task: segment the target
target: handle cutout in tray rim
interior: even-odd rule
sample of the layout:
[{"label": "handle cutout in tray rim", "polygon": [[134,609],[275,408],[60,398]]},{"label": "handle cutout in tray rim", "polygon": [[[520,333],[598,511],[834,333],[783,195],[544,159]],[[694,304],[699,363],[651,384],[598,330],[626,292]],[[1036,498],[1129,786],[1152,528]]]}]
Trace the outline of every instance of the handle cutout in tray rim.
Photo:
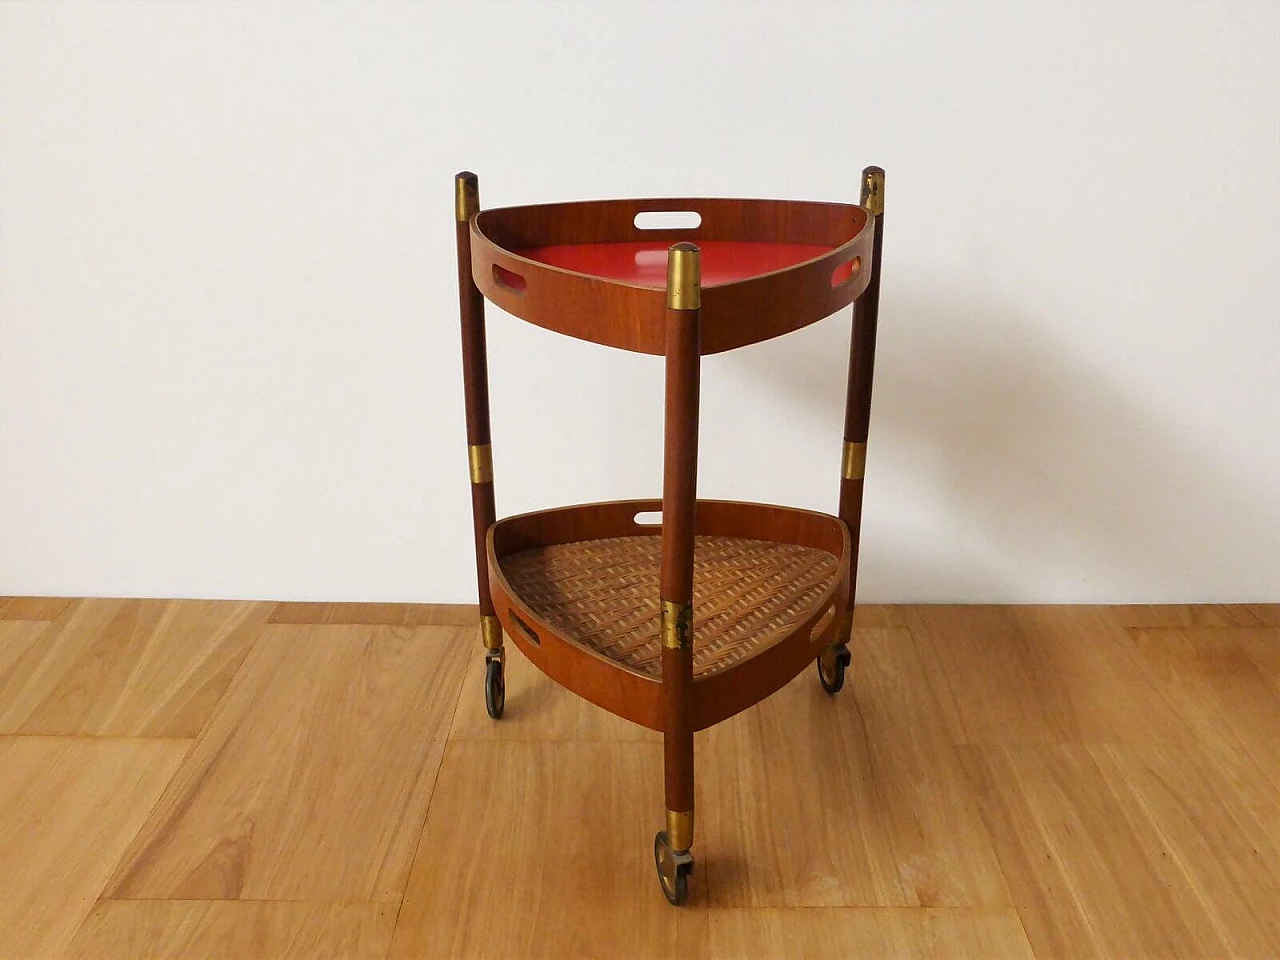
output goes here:
[{"label": "handle cutout in tray rim", "polygon": [[633,223],[638,230],[694,230],[701,226],[702,220],[701,214],[694,211],[641,211],[634,216]]},{"label": "handle cutout in tray rim", "polygon": [[662,510],[655,511],[641,511],[636,513],[633,518],[633,522],[638,526],[645,527],[660,527],[662,524]]},{"label": "handle cutout in tray rim", "polygon": [[527,636],[534,644],[540,646],[540,638],[536,631],[519,616],[514,610],[510,610],[509,615],[514,622]]},{"label": "handle cutout in tray rim", "polygon": [[831,275],[831,288],[837,288],[857,277],[861,270],[861,256],[854,256],[849,260],[836,266]]},{"label": "handle cutout in tray rim", "polygon": [[497,285],[508,291],[522,296],[527,291],[527,281],[523,276],[495,263],[492,267],[493,279]]}]

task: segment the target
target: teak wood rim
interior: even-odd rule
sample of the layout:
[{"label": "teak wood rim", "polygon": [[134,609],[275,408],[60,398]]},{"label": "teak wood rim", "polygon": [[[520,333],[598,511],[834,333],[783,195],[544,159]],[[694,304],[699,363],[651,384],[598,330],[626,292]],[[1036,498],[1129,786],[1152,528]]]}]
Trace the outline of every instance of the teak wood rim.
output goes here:
[{"label": "teak wood rim", "polygon": [[[869,283],[875,221],[861,205],[804,201],[710,198],[664,198],[587,201],[499,208],[481,211],[469,218],[472,278],[484,297],[508,313],[539,326],[580,339],[630,351],[664,355],[666,291],[553,266],[521,255],[518,251],[545,245],[647,241],[669,242],[723,240],[820,244],[832,248],[816,257],[779,270],[701,289],[702,355],[712,354],[767,340],[818,322],[860,298]],[[636,228],[634,218],[640,212],[696,211],[703,219],[697,228],[653,230]],[[848,281],[832,286],[833,270],[857,258],[862,266]]]},{"label": "teak wood rim", "polygon": [[[522,601],[503,573],[502,558],[522,550],[610,537],[661,536],[660,526],[636,523],[635,514],[661,510],[660,499],[615,501],[568,506],[503,518],[490,528],[486,540],[491,598],[505,632],[532,663],[553,680],[610,712],[654,730],[663,731],[663,685],[659,680],[614,661],[564,635],[541,618]],[[819,632],[814,630],[830,611],[842,611],[848,589],[849,531],[838,517],[797,508],[732,501],[697,500],[695,533],[702,535],[741,537],[809,546],[835,555],[839,565],[830,587],[812,605],[790,633],[725,670],[694,680],[692,698],[692,728],[703,729],[738,713],[785,685],[808,666],[831,641],[840,617],[832,616]]]}]

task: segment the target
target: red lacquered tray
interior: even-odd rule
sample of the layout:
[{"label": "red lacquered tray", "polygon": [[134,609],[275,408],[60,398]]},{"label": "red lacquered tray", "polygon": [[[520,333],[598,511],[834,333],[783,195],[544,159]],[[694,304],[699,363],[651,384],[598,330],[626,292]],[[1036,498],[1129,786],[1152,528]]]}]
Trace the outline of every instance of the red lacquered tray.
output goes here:
[{"label": "red lacquered tray", "polygon": [[[874,229],[864,208],[857,205],[792,201],[681,198],[656,200],[611,200],[482,210],[470,219],[472,278],[484,297],[515,316],[560,333],[622,349],[658,355],[665,353],[665,292],[668,249],[676,242],[691,241],[701,249],[700,351],[707,355],[776,337],[818,321],[854,301],[867,286]],[[640,214],[676,211],[697,213],[698,226],[677,229],[643,229],[636,224]]]},{"label": "red lacquered tray", "polygon": [[[664,290],[667,280],[667,261],[669,242],[638,241],[634,242],[571,244],[537,247],[516,251],[527,258],[572,271]],[[822,256],[832,250],[833,246],[813,244],[753,242],[728,240],[705,240],[698,244],[701,252],[701,283],[704,288],[718,286],[785,269]]]}]

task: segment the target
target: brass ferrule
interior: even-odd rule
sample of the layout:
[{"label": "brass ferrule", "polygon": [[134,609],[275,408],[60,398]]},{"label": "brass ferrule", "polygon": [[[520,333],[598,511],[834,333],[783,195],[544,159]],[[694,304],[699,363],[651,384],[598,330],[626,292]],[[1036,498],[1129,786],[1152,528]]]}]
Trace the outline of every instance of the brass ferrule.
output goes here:
[{"label": "brass ferrule", "polygon": [[460,222],[467,222],[479,209],[478,178],[473,172],[462,172],[455,177],[456,197],[456,219]]},{"label": "brass ferrule", "polygon": [[693,841],[694,811],[681,812],[666,810],[666,824],[669,844],[674,852],[683,853],[689,850]]},{"label": "brass ferrule", "polygon": [[503,648],[504,638],[503,633],[498,617],[491,615],[481,616],[481,636],[483,644],[486,650],[497,650]]},{"label": "brass ferrule", "polygon": [[864,478],[865,472],[867,446],[866,442],[858,442],[845,441],[843,449],[842,470],[842,478],[849,480],[859,480]]},{"label": "brass ferrule", "polygon": [[692,646],[692,635],[693,608],[691,604],[661,600],[661,632],[663,647],[678,650]]},{"label": "brass ferrule", "polygon": [[472,484],[479,484],[492,482],[493,474],[491,444],[469,445],[470,476]]},{"label": "brass ferrule", "polygon": [[685,241],[673,245],[668,252],[667,307],[676,310],[695,310],[700,308],[700,250],[695,244]]},{"label": "brass ferrule", "polygon": [[872,217],[883,215],[884,211],[884,172],[882,168],[876,167],[868,167],[863,172],[863,176],[860,205],[868,210]]}]

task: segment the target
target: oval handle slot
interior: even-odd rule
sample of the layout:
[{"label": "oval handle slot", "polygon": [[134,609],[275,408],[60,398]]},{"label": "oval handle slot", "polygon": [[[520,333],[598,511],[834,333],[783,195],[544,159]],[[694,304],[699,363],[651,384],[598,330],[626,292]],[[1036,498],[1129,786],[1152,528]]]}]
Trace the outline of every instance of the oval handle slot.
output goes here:
[{"label": "oval handle slot", "polygon": [[810,632],[809,643],[816,644],[822,640],[825,633],[832,625],[836,616],[836,605],[833,603],[825,610],[822,615],[812,628]]},{"label": "oval handle slot", "polygon": [[535,645],[540,645],[540,638],[533,628],[531,627],[512,610],[510,613],[511,618],[523,631]]},{"label": "oval handle slot", "polygon": [[523,276],[493,263],[492,274],[495,282],[504,289],[516,294],[523,294],[527,288],[527,282]]},{"label": "oval handle slot", "polygon": [[639,526],[661,526],[662,522],[662,511],[642,511],[634,515],[634,522]]},{"label": "oval handle slot", "polygon": [[850,260],[837,266],[833,271],[831,277],[831,286],[835,288],[850,281],[859,275],[861,268],[861,256],[855,256]]},{"label": "oval handle slot", "polygon": [[635,228],[642,230],[689,230],[696,229],[701,225],[702,219],[700,214],[694,211],[645,211],[636,214],[633,221]]}]

